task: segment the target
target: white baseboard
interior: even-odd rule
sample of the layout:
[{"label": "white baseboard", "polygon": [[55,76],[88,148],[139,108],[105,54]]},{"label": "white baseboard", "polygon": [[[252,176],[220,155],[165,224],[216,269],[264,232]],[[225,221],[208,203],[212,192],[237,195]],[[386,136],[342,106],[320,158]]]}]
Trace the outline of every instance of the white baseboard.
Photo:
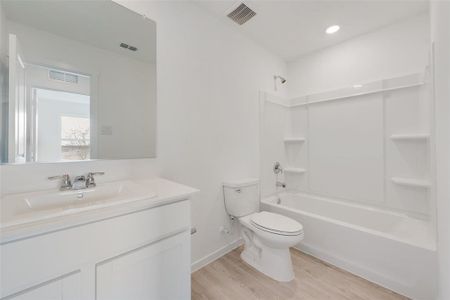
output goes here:
[{"label": "white baseboard", "polygon": [[194,262],[191,265],[191,272],[194,272],[225,255],[243,244],[243,240],[240,238],[223,247]]}]

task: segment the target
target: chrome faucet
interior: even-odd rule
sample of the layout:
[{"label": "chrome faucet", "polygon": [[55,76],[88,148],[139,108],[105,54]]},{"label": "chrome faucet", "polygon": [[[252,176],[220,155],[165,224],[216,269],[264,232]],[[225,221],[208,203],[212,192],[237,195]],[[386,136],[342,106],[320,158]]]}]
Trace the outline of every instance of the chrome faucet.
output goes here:
[{"label": "chrome faucet", "polygon": [[94,176],[97,175],[103,175],[106,173],[104,172],[89,172],[86,176],[82,175],[74,177],[73,182],[74,183],[71,182],[70,177],[68,174],[61,175],[48,177],[49,181],[50,180],[62,179],[61,184],[59,189],[62,191],[73,190],[77,190],[91,188],[95,187],[96,185]]},{"label": "chrome faucet", "polygon": [[72,190],[75,190],[86,189],[86,177],[83,175],[79,175],[81,176],[76,176],[73,181],[72,186]]}]

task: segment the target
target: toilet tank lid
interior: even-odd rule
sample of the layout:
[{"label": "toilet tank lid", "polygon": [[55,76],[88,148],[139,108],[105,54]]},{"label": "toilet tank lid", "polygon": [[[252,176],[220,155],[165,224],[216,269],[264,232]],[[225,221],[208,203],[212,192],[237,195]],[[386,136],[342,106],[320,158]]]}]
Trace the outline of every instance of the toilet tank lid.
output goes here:
[{"label": "toilet tank lid", "polygon": [[224,181],[223,184],[224,187],[236,188],[241,187],[256,185],[258,184],[259,180],[258,178],[245,178],[247,179],[236,180]]}]

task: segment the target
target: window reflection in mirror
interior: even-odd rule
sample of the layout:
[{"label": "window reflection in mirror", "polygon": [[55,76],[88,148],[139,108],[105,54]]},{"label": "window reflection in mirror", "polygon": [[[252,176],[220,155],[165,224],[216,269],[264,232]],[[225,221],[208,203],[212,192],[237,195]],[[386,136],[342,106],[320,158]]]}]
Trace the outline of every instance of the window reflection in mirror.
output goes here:
[{"label": "window reflection in mirror", "polygon": [[34,91],[36,102],[36,129],[31,131],[37,135],[31,139],[35,143],[31,144],[31,156],[37,161],[50,161],[83,160],[90,159],[90,96],[86,95],[69,92],[36,88]]}]

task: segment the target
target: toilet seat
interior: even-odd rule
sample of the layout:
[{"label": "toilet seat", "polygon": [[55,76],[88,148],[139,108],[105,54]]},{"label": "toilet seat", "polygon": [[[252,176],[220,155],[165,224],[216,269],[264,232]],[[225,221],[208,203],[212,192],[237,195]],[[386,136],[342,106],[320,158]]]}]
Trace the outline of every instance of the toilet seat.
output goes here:
[{"label": "toilet seat", "polygon": [[285,216],[264,211],[251,215],[250,221],[252,225],[264,231],[279,235],[291,236],[295,236],[303,234],[303,226],[298,222],[292,219]]}]

